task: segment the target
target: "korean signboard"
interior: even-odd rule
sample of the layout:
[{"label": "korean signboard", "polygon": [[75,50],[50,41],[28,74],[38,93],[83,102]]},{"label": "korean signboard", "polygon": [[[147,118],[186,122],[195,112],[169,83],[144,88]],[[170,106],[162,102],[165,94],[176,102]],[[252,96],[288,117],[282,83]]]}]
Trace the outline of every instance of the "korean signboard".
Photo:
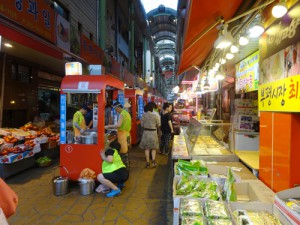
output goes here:
[{"label": "korean signboard", "polygon": [[53,9],[44,1],[32,0],[0,0],[0,13],[6,17],[21,25],[29,30],[54,43],[55,43],[55,30],[54,21],[55,21]]},{"label": "korean signboard", "polygon": [[236,64],[236,76],[235,89],[236,93],[244,93],[254,91],[258,89],[259,71],[259,52],[257,51],[246,58],[240,62]]},{"label": "korean signboard", "polygon": [[92,64],[99,64],[104,65],[104,51],[89,39],[84,35],[81,35],[81,43],[80,56],[87,61]]},{"label": "korean signboard", "polygon": [[294,76],[259,86],[258,94],[259,98],[259,111],[267,111],[290,112],[300,112],[300,75],[296,75],[298,76]]}]

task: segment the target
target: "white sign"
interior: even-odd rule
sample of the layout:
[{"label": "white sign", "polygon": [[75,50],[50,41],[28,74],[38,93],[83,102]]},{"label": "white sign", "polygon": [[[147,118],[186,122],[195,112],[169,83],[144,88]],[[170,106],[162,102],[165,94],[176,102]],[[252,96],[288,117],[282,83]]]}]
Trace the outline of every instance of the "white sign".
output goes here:
[{"label": "white sign", "polygon": [[88,90],[89,82],[79,82],[78,85],[78,90]]}]

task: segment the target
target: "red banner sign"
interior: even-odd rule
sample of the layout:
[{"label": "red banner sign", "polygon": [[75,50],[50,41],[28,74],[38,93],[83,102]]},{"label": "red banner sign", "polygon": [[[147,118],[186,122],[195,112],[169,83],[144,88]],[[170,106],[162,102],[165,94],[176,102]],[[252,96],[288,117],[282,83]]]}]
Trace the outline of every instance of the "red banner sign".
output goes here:
[{"label": "red banner sign", "polygon": [[81,42],[80,57],[81,57],[89,62],[89,63],[93,64],[97,64],[104,65],[105,67],[103,60],[104,62],[104,51],[84,35],[81,35]]}]

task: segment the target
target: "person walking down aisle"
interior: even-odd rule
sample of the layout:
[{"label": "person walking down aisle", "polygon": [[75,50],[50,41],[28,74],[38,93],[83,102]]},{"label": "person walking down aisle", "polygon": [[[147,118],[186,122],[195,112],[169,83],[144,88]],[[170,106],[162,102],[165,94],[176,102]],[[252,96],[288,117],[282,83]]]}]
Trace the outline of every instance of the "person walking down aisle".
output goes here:
[{"label": "person walking down aisle", "polygon": [[172,137],[172,133],[174,133],[172,122],[171,114],[170,113],[172,109],[172,105],[171,105],[168,103],[164,103],[163,108],[163,110],[161,114],[161,127],[162,133],[161,140],[160,153],[166,155],[168,155],[170,151],[169,146],[170,146],[169,144]]},{"label": "person walking down aisle", "polygon": [[86,129],[86,122],[84,116],[87,112],[88,111],[88,107],[86,105],[82,105],[80,109],[73,115],[73,125],[75,140],[75,142],[79,142],[80,136],[80,134],[84,132]]},{"label": "person walking down aisle", "polygon": [[150,150],[151,152],[152,162],[152,166],[155,167],[157,166],[155,159],[156,155],[156,151],[159,147],[157,131],[157,128],[160,127],[160,121],[158,117],[154,114],[153,113],[153,105],[149,103],[144,107],[145,114],[143,114],[141,121],[141,126],[142,126],[144,130],[139,147],[145,150],[146,162],[147,160],[146,168],[150,168]]},{"label": "person walking down aisle", "polygon": [[[102,164],[102,173],[97,175],[97,180],[102,184],[103,184],[111,189],[111,191],[105,195],[108,197],[114,197],[121,194],[121,189],[125,186],[124,182],[128,180],[129,174],[129,173],[126,169],[126,167],[122,161],[121,157],[120,157],[119,153],[121,146],[119,142],[118,142],[116,138],[113,138],[109,141],[111,142],[108,149],[106,151],[102,150],[100,152],[101,157],[103,161]],[[113,183],[117,183],[117,187],[115,184]]]},{"label": "person walking down aisle", "polygon": [[124,109],[123,108],[122,104],[118,102],[113,103],[113,107],[120,116],[118,121],[116,125],[107,125],[106,124],[105,129],[112,129],[117,128],[118,130],[118,140],[121,146],[120,153],[121,158],[127,169],[128,171],[130,167],[130,165],[128,153],[128,148],[127,137],[130,136],[131,124],[131,117],[129,113]]}]

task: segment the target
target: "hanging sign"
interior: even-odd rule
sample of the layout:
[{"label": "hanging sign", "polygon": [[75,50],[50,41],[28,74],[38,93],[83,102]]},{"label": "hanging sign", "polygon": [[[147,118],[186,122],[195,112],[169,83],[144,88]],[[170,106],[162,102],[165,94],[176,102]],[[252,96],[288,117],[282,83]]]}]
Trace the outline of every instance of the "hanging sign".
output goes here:
[{"label": "hanging sign", "polygon": [[298,76],[293,76],[288,78],[279,80],[274,82],[262,85],[259,86],[258,96],[259,98],[259,111],[266,111],[289,112],[300,112],[300,75],[296,75]]},{"label": "hanging sign", "polygon": [[69,62],[65,64],[65,74],[68,75],[82,75],[82,64],[79,62]]}]

